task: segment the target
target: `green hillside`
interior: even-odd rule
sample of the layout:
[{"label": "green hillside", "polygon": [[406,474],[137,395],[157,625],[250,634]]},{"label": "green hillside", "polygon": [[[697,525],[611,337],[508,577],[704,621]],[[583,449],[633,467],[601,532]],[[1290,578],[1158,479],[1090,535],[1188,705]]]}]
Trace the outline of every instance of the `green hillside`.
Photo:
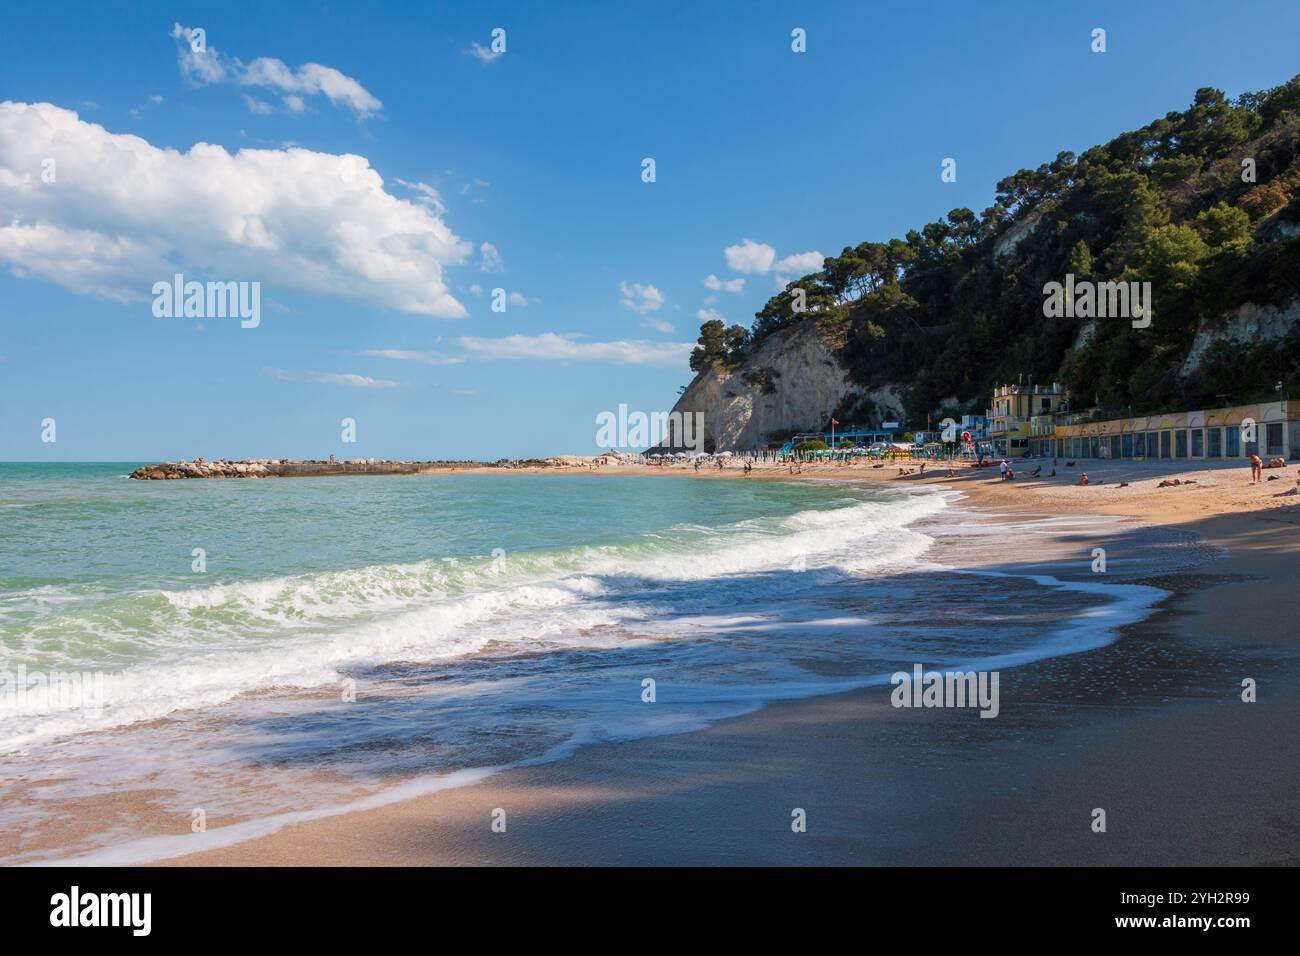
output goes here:
[{"label": "green hillside", "polygon": [[[697,372],[714,363],[741,364],[764,338],[795,323],[814,321],[839,351],[854,381],[868,390],[891,385],[902,387],[910,424],[923,424],[927,412],[983,412],[995,383],[1060,381],[1070,389],[1076,408],[1098,404],[1104,413],[1141,413],[1276,398],[1275,381],[1287,382],[1291,396],[1300,397],[1300,331],[1272,341],[1215,342],[1195,372],[1179,374],[1200,323],[1215,322],[1243,303],[1282,306],[1300,298],[1300,75],[1281,87],[1231,100],[1215,89],[1199,89],[1191,106],[1077,155],[1066,151],[1034,170],[1024,169],[998,182],[995,204],[978,215],[964,208],[888,242],[866,242],[825,260],[823,269],[793,282],[766,304],[749,330],[707,323],[691,363]],[[1151,327],[1137,330],[1124,319],[1097,319],[1091,338],[1079,336],[1087,319],[1044,317],[1044,284],[1063,281],[1067,272],[1082,280],[1151,281],[1154,303]],[[842,420],[867,421],[873,410],[868,402],[840,410]],[[800,288],[808,310],[796,311]]]}]

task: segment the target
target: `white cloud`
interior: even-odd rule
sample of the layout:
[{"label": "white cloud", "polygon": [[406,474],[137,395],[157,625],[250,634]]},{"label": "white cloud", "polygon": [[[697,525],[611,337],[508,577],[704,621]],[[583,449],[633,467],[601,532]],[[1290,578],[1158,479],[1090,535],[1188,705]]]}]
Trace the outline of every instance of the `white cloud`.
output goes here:
[{"label": "white cloud", "polygon": [[733,293],[742,293],[746,281],[743,277],[727,280],[719,279],[715,274],[711,274],[703,280],[703,284],[712,291],[723,291]]},{"label": "white cloud", "polygon": [[502,55],[502,53],[493,51],[477,42],[472,42],[470,47],[462,51],[467,55],[471,55],[485,63],[490,63],[494,61]]},{"label": "white cloud", "polygon": [[499,272],[504,270],[504,261],[498,250],[492,243],[483,242],[480,247],[480,259],[479,270],[483,272]]},{"label": "white cloud", "polygon": [[292,112],[302,112],[303,95],[323,95],[335,105],[350,108],[360,119],[371,116],[382,108],[382,103],[354,79],[333,68],[314,63],[307,63],[294,70],[278,59],[261,57],[246,64],[217,50],[208,43],[204,52],[195,52],[191,45],[192,29],[175,23],[170,34],[176,41],[181,71],[186,78],[197,85],[211,85],[227,83],[272,89],[287,95],[284,102]]},{"label": "white cloud", "polygon": [[302,97],[297,95],[287,95],[282,98],[282,101],[290,112],[297,115],[305,112],[305,103]]},{"label": "white cloud", "polygon": [[[824,257],[819,251],[811,251],[789,255],[778,261],[776,251],[772,246],[745,238],[741,244],[725,247],[724,253],[728,266],[735,271],[750,274],[763,274],[775,270],[782,272],[792,272],[802,275],[822,268]],[[720,288],[711,285],[707,278],[704,283],[711,288]]]},{"label": "white cloud", "polygon": [[764,273],[770,270],[776,256],[775,248],[746,239],[741,244],[725,247],[724,253],[728,266],[735,271],[746,273]]},{"label": "white cloud", "polygon": [[437,366],[442,366],[462,364],[466,361],[464,357],[447,355],[434,351],[414,351],[394,349],[371,349],[361,353],[366,356]]},{"label": "white cloud", "polygon": [[622,306],[638,314],[643,314],[657,310],[662,307],[665,301],[663,294],[654,285],[623,282],[619,286]]},{"label": "white cloud", "polygon": [[665,334],[671,334],[674,330],[673,325],[667,321],[656,319],[647,319],[640,324],[643,326]]},{"label": "white cloud", "polygon": [[468,351],[484,358],[507,359],[590,361],[640,365],[645,364],[680,365],[686,362],[693,347],[692,343],[669,343],[640,340],[625,340],[605,342],[580,342],[569,336],[562,336],[555,333],[546,333],[536,336],[513,335],[495,339],[463,336],[458,339],[459,344]]},{"label": "white cloud", "polygon": [[801,276],[823,269],[825,256],[817,250],[790,255],[776,262],[773,268],[781,273],[790,273]]},{"label": "white cloud", "polygon": [[313,372],[307,375],[308,380],[315,382],[365,388],[393,388],[397,386],[396,382],[384,379],[377,379],[353,373],[335,373]]},{"label": "white cloud", "polygon": [[263,373],[278,380],[285,381],[308,381],[317,383],[342,385],[351,387],[370,388],[396,388],[398,383],[390,380],[373,378],[353,373],[308,372],[300,376],[279,368],[264,368]]},{"label": "white cloud", "polygon": [[726,317],[713,308],[702,308],[697,311],[696,316],[701,322],[706,322],[716,320],[727,322]]},{"label": "white cloud", "polygon": [[273,112],[273,108],[269,104],[248,95],[244,95],[243,98],[247,107],[253,114],[262,116],[269,115]]},{"label": "white cloud", "polygon": [[524,307],[529,306],[529,301],[525,296],[517,292],[513,291],[508,293],[507,297],[507,301],[509,305]]},{"label": "white cloud", "polygon": [[443,215],[446,211],[446,207],[438,190],[431,185],[421,182],[409,182],[398,177],[395,182],[417,193],[416,201],[429,208],[437,215]]},{"label": "white cloud", "polygon": [[156,105],[161,104],[164,100],[163,95],[154,94],[149,96],[149,100]]},{"label": "white cloud", "polygon": [[[262,281],[264,285],[348,298],[403,311],[448,318],[468,315],[443,281],[443,268],[465,262],[473,250],[425,205],[396,198],[385,191],[383,180],[362,155],[321,153],[303,149],[245,149],[232,154],[216,144],[198,143],[185,152],[155,147],[141,137],[111,133],[51,104],[0,103],[0,261],[20,275],[33,274],[78,292],[125,301],[148,298],[152,284],[184,271],[199,279]],[[57,183],[44,185],[39,176],[45,157],[57,161]]]}]

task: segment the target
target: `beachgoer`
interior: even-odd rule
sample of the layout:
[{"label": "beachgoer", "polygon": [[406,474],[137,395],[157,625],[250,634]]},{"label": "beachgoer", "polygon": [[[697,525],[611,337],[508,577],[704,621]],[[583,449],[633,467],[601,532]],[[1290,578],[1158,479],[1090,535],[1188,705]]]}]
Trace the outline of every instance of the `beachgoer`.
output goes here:
[{"label": "beachgoer", "polygon": [[1078,485],[1083,486],[1089,485],[1089,477],[1087,473],[1083,473],[1078,481]]},{"label": "beachgoer", "polygon": [[1252,455],[1250,459],[1251,467],[1251,484],[1256,483],[1262,479],[1262,473],[1263,463],[1261,458],[1257,455]]}]

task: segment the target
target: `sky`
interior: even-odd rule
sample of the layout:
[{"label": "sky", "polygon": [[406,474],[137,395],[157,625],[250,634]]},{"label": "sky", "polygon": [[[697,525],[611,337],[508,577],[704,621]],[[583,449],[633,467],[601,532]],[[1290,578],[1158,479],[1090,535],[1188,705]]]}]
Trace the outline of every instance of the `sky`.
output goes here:
[{"label": "sky", "polygon": [[[1279,85],[1299,71],[1300,3],[757,3],[168,4],[7,3],[0,40],[0,460],[145,461],[196,457],[505,458],[594,453],[601,412],[668,410],[692,376],[686,361],[705,318],[748,326],[771,294],[848,245],[900,236],[959,207],[986,209],[999,179],[1186,107],[1202,85],[1235,94]],[[180,272],[189,282],[259,283],[258,324],[230,317],[169,315],[154,290]],[[943,159],[956,159],[956,182],[940,179]],[[1093,29],[1106,30],[1106,52],[1093,53]],[[804,30],[806,51],[793,51],[793,30]]]}]

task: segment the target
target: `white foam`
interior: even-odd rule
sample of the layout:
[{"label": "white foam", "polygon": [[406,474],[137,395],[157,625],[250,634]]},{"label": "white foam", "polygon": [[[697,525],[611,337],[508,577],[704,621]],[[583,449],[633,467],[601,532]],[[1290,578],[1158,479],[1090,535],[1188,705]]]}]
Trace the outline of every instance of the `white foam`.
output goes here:
[{"label": "white foam", "polygon": [[[809,570],[865,571],[913,566],[931,540],[905,525],[944,508],[948,498],[935,494],[903,494],[889,499],[717,527],[677,527],[637,544],[518,554],[499,564],[488,560],[455,564],[430,561],[217,585],[198,589],[142,592],[158,606],[146,634],[107,633],[103,621],[84,620],[81,630],[117,641],[133,640],[146,659],[107,676],[102,706],[92,713],[76,707],[6,714],[0,752],[54,737],[159,718],[179,710],[214,706],[248,692],[279,688],[310,688],[338,684],[349,670],[397,660],[436,661],[472,654],[488,646],[602,646],[600,627],[637,621],[650,613],[635,602],[601,601],[610,580],[655,583],[735,578],[741,587],[746,576],[786,570],[798,559]],[[68,660],[60,669],[97,669],[91,660]]]}]

